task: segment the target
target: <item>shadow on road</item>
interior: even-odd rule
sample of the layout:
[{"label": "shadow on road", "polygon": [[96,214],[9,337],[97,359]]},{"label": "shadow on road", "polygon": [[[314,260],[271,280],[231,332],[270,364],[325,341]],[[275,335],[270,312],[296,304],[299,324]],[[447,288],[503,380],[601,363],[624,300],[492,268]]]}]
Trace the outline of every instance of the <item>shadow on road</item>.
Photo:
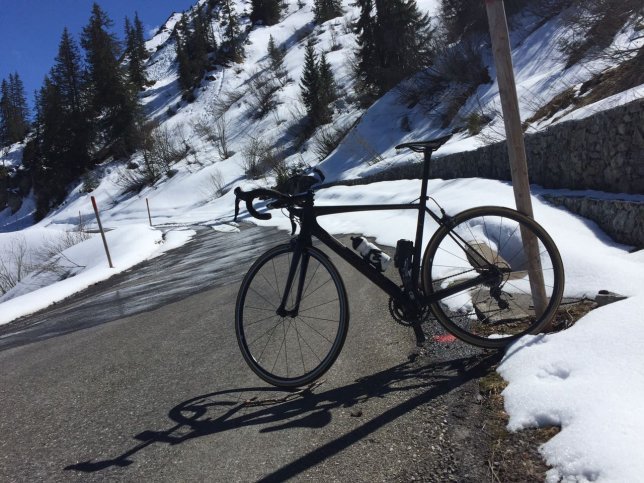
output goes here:
[{"label": "shadow on road", "polygon": [[270,387],[254,387],[224,390],[198,396],[185,401],[170,410],[167,416],[175,425],[162,431],[147,430],[133,436],[139,443],[113,459],[90,461],[69,465],[64,469],[85,472],[97,472],[112,467],[124,467],[133,463],[133,456],[147,447],[156,443],[177,445],[189,440],[249,426],[261,426],[260,432],[271,432],[291,428],[322,428],[332,420],[331,410],[349,407],[369,400],[396,393],[411,393],[405,401],[388,409],[360,426],[313,450],[264,477],[259,481],[283,481],[296,475],[334,455],[412,410],[453,389],[473,379],[483,376],[500,358],[502,354],[496,353],[489,355],[479,355],[447,361],[422,365],[413,359],[373,375],[362,378],[349,385],[317,393],[312,390],[299,391],[295,396],[292,391],[283,391]]}]

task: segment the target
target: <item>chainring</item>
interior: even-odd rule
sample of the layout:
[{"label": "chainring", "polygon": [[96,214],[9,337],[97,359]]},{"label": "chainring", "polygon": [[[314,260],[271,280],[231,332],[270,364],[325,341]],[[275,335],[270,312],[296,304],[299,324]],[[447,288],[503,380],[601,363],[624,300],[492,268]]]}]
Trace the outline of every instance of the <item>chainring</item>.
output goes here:
[{"label": "chainring", "polygon": [[405,313],[405,311],[395,299],[391,298],[389,300],[388,307],[391,315],[395,322],[406,327],[410,327],[418,323],[421,323],[427,320],[429,315],[429,306],[424,306],[421,310],[420,315],[415,317]]}]

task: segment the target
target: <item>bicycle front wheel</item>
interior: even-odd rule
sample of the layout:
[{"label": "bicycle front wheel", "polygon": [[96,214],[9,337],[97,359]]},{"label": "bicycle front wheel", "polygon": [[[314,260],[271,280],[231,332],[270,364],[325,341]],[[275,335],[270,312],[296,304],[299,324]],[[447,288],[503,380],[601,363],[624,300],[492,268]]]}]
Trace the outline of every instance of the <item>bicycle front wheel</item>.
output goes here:
[{"label": "bicycle front wheel", "polygon": [[453,289],[459,284],[479,278],[481,282],[448,295],[430,306],[441,324],[455,336],[471,344],[487,348],[502,348],[522,336],[539,332],[554,316],[562,297],[564,286],[563,264],[555,244],[545,230],[533,220],[511,209],[499,207],[478,207],[453,216],[451,225],[441,227],[429,242],[423,260],[422,277],[424,292],[429,296],[443,289]]},{"label": "bicycle front wheel", "polygon": [[[263,254],[252,266],[242,282],[236,304],[236,332],[238,343],[245,360],[257,375],[270,384],[281,387],[297,387],[315,380],[327,371],[336,359],[344,343],[348,328],[349,313],[346,292],[341,278],[337,270],[325,254],[314,247],[305,248],[299,260],[289,293],[286,309],[291,312],[284,316],[278,315],[294,255],[294,247],[289,244],[276,247]],[[303,265],[305,269],[299,308],[294,311],[298,286]]]}]

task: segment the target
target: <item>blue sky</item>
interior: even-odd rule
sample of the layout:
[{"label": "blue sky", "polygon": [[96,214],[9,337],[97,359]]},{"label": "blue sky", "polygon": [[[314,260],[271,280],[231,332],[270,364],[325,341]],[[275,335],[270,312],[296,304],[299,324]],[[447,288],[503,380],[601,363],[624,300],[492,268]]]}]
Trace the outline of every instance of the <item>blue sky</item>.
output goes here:
[{"label": "blue sky", "polygon": [[[41,86],[42,81],[54,62],[63,28],[67,26],[77,42],[83,26],[87,24],[90,14],[93,0],[0,0],[0,79],[7,79],[10,73],[18,72],[25,85],[25,89],[30,106],[33,102],[33,92]],[[195,4],[197,0],[98,0],[97,2],[108,14],[114,23],[113,32],[122,38],[125,15],[132,19],[136,10],[147,31],[159,26],[175,11],[182,11]]]}]

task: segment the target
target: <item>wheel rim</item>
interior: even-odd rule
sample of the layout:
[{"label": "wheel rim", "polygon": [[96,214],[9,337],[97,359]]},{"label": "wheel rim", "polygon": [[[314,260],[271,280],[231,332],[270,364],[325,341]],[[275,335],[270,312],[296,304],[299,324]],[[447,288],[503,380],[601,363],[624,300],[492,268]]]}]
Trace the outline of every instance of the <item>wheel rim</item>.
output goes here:
[{"label": "wheel rim", "polygon": [[[489,347],[500,347],[527,333],[534,333],[544,326],[551,317],[561,298],[563,275],[559,256],[551,240],[539,226],[504,210],[480,213],[457,217],[451,234],[446,230],[430,244],[429,269],[426,273],[425,288],[431,293],[480,275],[488,275],[487,281],[446,298],[433,305],[433,309],[441,322],[456,335],[472,343]],[[539,303],[532,293],[530,279],[538,280],[539,271],[530,270],[528,251],[524,243],[532,234],[537,240],[541,275],[544,281],[544,300]]]},{"label": "wheel rim", "polygon": [[[241,348],[247,361],[259,376],[271,383],[279,385],[289,385],[302,384],[318,377],[332,364],[344,341],[346,317],[346,305],[338,275],[329,269],[323,256],[311,251],[299,310],[297,316],[281,316],[277,314],[284,290],[293,254],[291,248],[284,248],[266,259],[256,267],[251,278],[242,287],[244,296],[238,307],[238,334]],[[302,264],[299,265],[286,309],[292,309],[295,299],[295,294]]]}]

